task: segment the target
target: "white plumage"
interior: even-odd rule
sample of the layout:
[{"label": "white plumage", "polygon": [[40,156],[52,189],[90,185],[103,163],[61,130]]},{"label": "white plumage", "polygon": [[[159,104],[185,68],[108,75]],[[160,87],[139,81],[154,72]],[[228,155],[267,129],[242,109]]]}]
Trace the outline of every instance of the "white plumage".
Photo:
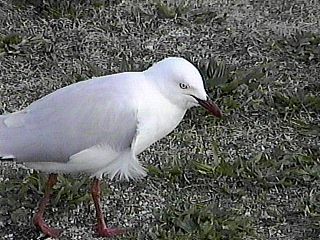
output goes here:
[{"label": "white plumage", "polygon": [[3,158],[14,157],[17,162],[23,163],[32,168],[52,173],[86,172],[100,179],[105,172],[111,178],[118,177],[122,179],[137,178],[145,175],[144,169],[140,164],[136,156],[153,143],[170,133],[181,121],[187,109],[207,100],[207,95],[204,89],[201,76],[196,68],[183,58],[166,58],[143,72],[129,72],[94,78],[62,88],[36,101],[24,110],[14,113],[0,116],[0,154]]}]

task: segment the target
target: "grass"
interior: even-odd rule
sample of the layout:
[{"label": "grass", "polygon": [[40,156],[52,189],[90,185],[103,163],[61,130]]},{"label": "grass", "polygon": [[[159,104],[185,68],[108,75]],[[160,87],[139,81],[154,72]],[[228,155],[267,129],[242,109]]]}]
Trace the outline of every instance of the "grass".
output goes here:
[{"label": "grass", "polygon": [[189,1],[179,1],[172,3],[168,2],[168,3],[158,0],[160,1],[155,1],[155,5],[158,13],[160,17],[165,18],[174,18],[181,17],[187,13],[190,8],[190,4]]},{"label": "grass", "polygon": [[320,41],[320,35],[316,33],[310,32],[299,32],[292,35],[288,36],[283,39],[275,41],[272,47],[277,49],[276,51],[282,50],[287,56],[306,63],[316,62],[319,61],[320,53],[318,48]]},{"label": "grass", "polygon": [[222,210],[218,206],[201,204],[180,203],[178,206],[172,206],[164,211],[164,212],[158,213],[159,218],[158,220],[161,224],[161,228],[156,228],[155,231],[149,234],[150,239],[206,239],[241,239],[249,235],[254,235],[251,224],[252,224],[248,218],[243,216],[243,213],[235,210],[228,211]]},{"label": "grass", "polygon": [[[188,112],[184,120],[172,134],[153,145],[140,157],[150,174],[144,181],[133,183],[105,182],[103,200],[107,223],[112,226],[121,226],[134,229],[121,239],[316,239],[320,237],[320,216],[319,97],[319,27],[316,20],[320,12],[320,4],[307,1],[295,1],[283,3],[276,1],[178,1],[174,3],[169,1],[68,1],[35,1],[27,0],[15,5],[6,2],[2,5],[8,20],[2,22],[0,33],[0,83],[1,111],[11,112],[22,108],[41,96],[63,86],[92,77],[123,71],[136,71],[144,69],[165,56],[183,56],[198,66],[205,80],[208,91],[222,109],[225,117],[217,121],[199,108]],[[1,163],[0,174],[0,239],[36,239],[40,236],[30,223],[35,206],[43,194],[46,176],[9,163]],[[89,192],[90,182],[86,176],[61,176],[54,191],[53,208],[48,208],[46,216],[50,225],[65,229],[61,239],[96,239],[92,229],[95,222],[94,211]]]},{"label": "grass", "polygon": [[3,36],[0,35],[0,54],[5,52],[10,54],[17,53],[17,45],[18,45],[22,42],[23,38],[23,37],[16,33],[10,33],[10,34]]}]

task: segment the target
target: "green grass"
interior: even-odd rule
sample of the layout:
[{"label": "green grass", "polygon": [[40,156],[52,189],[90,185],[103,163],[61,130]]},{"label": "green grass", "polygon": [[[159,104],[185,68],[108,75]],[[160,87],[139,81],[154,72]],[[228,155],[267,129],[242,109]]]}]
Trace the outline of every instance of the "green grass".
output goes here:
[{"label": "green grass", "polygon": [[20,35],[16,33],[12,33],[7,35],[1,36],[0,34],[0,54],[4,52],[7,53],[13,53],[17,52],[17,45],[21,43],[23,39],[24,38]]},{"label": "green grass", "polygon": [[299,32],[288,36],[283,39],[275,41],[272,46],[277,52],[279,50],[285,53],[287,57],[295,59],[295,60],[303,62],[308,64],[319,61],[320,55],[319,45],[320,43],[320,35],[312,32]]},{"label": "green grass", "polygon": [[174,2],[168,2],[160,0],[156,0],[155,3],[158,15],[163,18],[174,18],[181,17],[187,13],[190,8],[190,4],[189,1],[184,1],[186,0]]},{"label": "green grass", "polygon": [[147,236],[151,239],[179,239],[183,240],[194,239],[210,239],[214,240],[225,239],[242,239],[246,237],[255,235],[249,218],[244,216],[241,211],[233,210],[224,210],[215,205],[197,204],[193,204],[182,202],[176,206],[171,206],[163,212],[156,214],[161,227],[157,227],[153,232]]},{"label": "green grass", "polygon": [[[305,0],[288,2],[270,1],[125,1],[45,1],[27,0],[15,5],[3,5],[8,21],[1,25],[0,46],[0,84],[1,110],[15,111],[57,88],[93,77],[123,71],[138,71],[167,56],[184,56],[198,66],[204,78],[210,95],[222,109],[224,117],[219,120],[209,117],[203,109],[196,109],[188,112],[185,119],[172,134],[149,148],[140,158],[150,175],[141,182],[132,183],[104,182],[103,204],[108,224],[133,229],[123,239],[318,239],[320,228],[319,92],[319,28],[316,24],[319,14],[319,4]],[[0,164],[0,239],[39,239],[39,234],[31,225],[31,217],[39,200],[43,195],[46,176],[35,172],[31,172],[11,164]],[[94,208],[90,199],[90,182],[86,176],[60,176],[54,191],[52,206],[48,207],[46,218],[49,224],[65,229],[62,239],[96,239],[92,230],[95,222]]]}]

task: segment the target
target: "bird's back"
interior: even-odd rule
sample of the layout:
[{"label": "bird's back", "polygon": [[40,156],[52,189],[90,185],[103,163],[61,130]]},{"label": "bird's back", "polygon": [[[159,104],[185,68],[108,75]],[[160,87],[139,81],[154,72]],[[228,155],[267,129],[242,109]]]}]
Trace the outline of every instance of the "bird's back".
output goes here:
[{"label": "bird's back", "polygon": [[70,156],[87,148],[103,142],[110,145],[115,148],[127,148],[131,143],[136,131],[135,110],[136,106],[133,99],[136,93],[131,90],[131,86],[139,82],[139,78],[143,78],[142,73],[123,73],[104,77],[98,78],[74,84],[56,91],[31,104],[28,108],[19,112],[0,116],[0,155],[4,156],[9,155],[14,155],[17,160],[23,162],[37,161],[64,162],[68,161]]}]

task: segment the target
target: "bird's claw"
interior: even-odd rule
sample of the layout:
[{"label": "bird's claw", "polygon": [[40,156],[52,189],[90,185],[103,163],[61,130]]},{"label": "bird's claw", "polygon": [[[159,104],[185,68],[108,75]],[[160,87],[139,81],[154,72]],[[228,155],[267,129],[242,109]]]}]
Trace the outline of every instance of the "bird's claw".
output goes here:
[{"label": "bird's claw", "polygon": [[127,231],[124,229],[115,228],[111,228],[101,227],[97,226],[97,229],[96,229],[98,236],[103,237],[112,237],[121,235],[125,233]]},{"label": "bird's claw", "polygon": [[57,229],[50,227],[45,223],[43,219],[38,219],[34,221],[34,224],[38,230],[40,230],[45,236],[54,238],[58,238],[62,232],[62,230],[61,229]]}]

